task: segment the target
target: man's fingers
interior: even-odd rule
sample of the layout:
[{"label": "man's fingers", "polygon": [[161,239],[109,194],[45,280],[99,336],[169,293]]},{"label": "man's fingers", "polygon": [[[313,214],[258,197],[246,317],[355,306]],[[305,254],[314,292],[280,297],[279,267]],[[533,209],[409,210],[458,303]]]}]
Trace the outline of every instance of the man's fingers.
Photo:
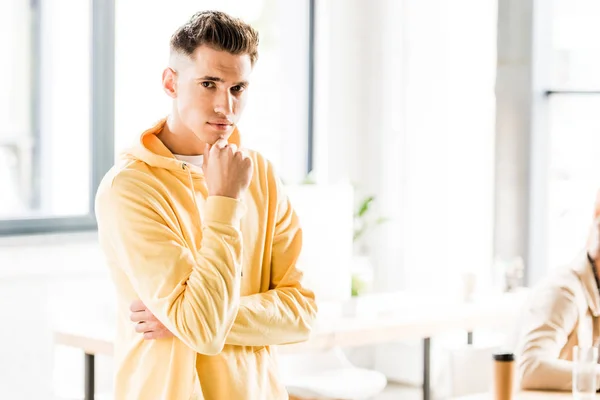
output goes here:
[{"label": "man's fingers", "polygon": [[251,171],[252,169],[253,163],[251,158],[247,156],[244,156],[243,159],[244,165],[248,167]]},{"label": "man's fingers", "polygon": [[150,340],[163,339],[173,337],[173,336],[170,331],[169,331],[165,329],[160,329],[162,330],[156,330],[152,331],[144,332],[143,336],[145,340]]},{"label": "man's fingers", "polygon": [[143,333],[147,332],[156,331],[166,330],[166,329],[163,325],[156,321],[143,321],[136,324],[135,327],[136,332]]},{"label": "man's fingers", "polygon": [[144,322],[140,322],[135,325],[135,331],[139,333],[144,333],[153,331],[153,327],[150,323]]},{"label": "man's fingers", "polygon": [[130,315],[130,320],[136,324],[134,328],[137,333],[143,333],[144,339],[149,340],[168,338],[173,336],[171,332],[147,309],[141,301],[134,301],[130,307],[132,311]]},{"label": "man's fingers", "polygon": [[219,139],[214,143],[213,147],[215,147],[219,149],[222,149],[228,146],[228,142],[224,139]]},{"label": "man's fingers", "polygon": [[132,302],[130,306],[130,311],[134,312],[147,310],[144,304],[141,300],[137,299]]},{"label": "man's fingers", "polygon": [[133,322],[138,322],[147,321],[149,316],[145,309],[142,311],[132,312],[130,315],[130,320]]},{"label": "man's fingers", "polygon": [[206,168],[208,164],[208,162],[211,146],[207,143],[205,146],[203,154],[203,163],[202,167],[206,172]]},{"label": "man's fingers", "polygon": [[247,159],[249,158],[249,154],[247,150],[243,148],[239,148],[235,154],[236,158],[240,159],[241,160]]},{"label": "man's fingers", "polygon": [[209,157],[216,156],[218,159],[218,154],[225,150],[228,144],[226,140],[220,139],[211,146],[209,153]]},{"label": "man's fingers", "polygon": [[130,320],[133,322],[159,322],[158,320],[149,310],[145,309],[146,310],[131,313],[130,316]]}]

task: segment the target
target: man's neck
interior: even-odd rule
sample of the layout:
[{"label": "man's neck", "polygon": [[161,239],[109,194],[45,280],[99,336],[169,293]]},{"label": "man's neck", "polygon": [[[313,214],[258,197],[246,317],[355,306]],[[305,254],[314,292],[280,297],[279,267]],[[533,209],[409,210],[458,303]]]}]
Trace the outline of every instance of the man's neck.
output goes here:
[{"label": "man's neck", "polygon": [[166,147],[174,154],[193,156],[194,155],[202,155],[204,151],[205,143],[200,140],[173,116],[169,116],[163,129],[157,136]]}]

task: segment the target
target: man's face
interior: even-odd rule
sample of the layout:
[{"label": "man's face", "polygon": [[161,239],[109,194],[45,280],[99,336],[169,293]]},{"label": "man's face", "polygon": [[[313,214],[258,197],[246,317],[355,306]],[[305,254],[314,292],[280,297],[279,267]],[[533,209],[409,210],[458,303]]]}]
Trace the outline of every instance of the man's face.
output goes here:
[{"label": "man's face", "polygon": [[[246,102],[249,79],[252,69],[250,55],[234,55],[225,51],[216,50],[207,46],[201,46],[193,53],[192,57],[178,56],[173,64],[174,69],[168,68],[163,75],[163,83],[170,96],[174,98],[176,110],[181,123],[199,139],[204,143],[213,144],[219,139],[228,139],[240,118]],[[173,87],[170,93],[168,90],[168,83],[171,79]]]}]

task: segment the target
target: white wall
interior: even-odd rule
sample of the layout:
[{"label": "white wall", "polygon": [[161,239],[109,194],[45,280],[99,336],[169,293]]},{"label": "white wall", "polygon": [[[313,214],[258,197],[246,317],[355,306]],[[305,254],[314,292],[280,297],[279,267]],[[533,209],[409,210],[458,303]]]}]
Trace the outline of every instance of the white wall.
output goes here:
[{"label": "white wall", "polygon": [[[401,289],[444,291],[450,296],[459,295],[461,273],[467,271],[477,272],[481,281],[490,281],[492,269],[494,138],[494,97],[496,10],[496,1],[465,0],[450,2],[439,0],[380,0],[367,3],[359,0],[333,0],[319,3],[317,13],[317,121],[316,155],[318,179],[330,182],[349,180],[359,188],[358,196],[371,193],[377,196],[378,213],[392,218],[391,222],[378,229],[371,238],[371,255],[376,267],[375,288],[382,291]],[[347,349],[353,361],[367,367],[390,367],[389,359],[394,359],[395,378],[406,378],[409,382],[420,361],[419,343],[383,347],[375,354],[369,349]],[[464,336],[448,338],[450,343],[464,343]]]},{"label": "white wall", "polygon": [[[86,299],[111,298],[113,294],[108,281],[107,271],[96,243],[95,235],[85,234],[48,236],[0,238],[0,320],[2,324],[0,331],[0,393],[3,398],[14,400],[49,399],[56,393],[62,399],[83,398],[83,354],[76,350],[52,346],[52,327],[62,324],[82,313],[110,312],[110,310],[92,310],[81,307],[86,303]],[[97,387],[99,391],[105,390],[110,386],[111,376],[110,360],[100,357],[98,361],[98,378]]]},{"label": "white wall", "polygon": [[365,195],[376,194],[379,213],[394,220],[378,231],[393,240],[385,240],[372,248],[372,253],[379,264],[392,267],[379,269],[376,286],[384,290],[400,288],[402,279],[402,260],[400,253],[403,244],[402,233],[402,191],[404,168],[402,125],[401,119],[403,98],[402,81],[403,76],[401,55],[402,43],[401,27],[393,20],[401,2],[384,0],[370,3],[368,7],[360,0],[334,0],[326,2],[318,2],[317,15],[316,84],[316,152],[315,159],[317,180],[332,183],[349,180],[357,188],[356,201],[360,201]]},{"label": "white wall", "polygon": [[371,239],[372,254],[377,267],[377,287],[381,290],[415,287],[446,291],[449,281],[457,284],[461,271],[478,271],[483,279],[488,279],[492,262],[493,185],[494,153],[494,98],[496,10],[496,1],[465,0],[449,3],[439,0],[382,0],[374,2],[332,0],[319,5],[317,23],[317,166],[319,179],[331,182],[347,179],[359,186],[359,195],[372,192],[378,196],[379,213],[392,218],[392,222],[381,227]]}]

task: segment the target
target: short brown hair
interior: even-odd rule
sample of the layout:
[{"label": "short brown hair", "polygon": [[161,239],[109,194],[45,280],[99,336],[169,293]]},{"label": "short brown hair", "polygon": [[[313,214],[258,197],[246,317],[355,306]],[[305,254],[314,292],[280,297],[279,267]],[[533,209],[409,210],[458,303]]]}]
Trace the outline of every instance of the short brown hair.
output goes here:
[{"label": "short brown hair", "polygon": [[258,46],[259,40],[257,31],[241,20],[219,11],[202,11],[194,14],[189,21],[179,28],[171,37],[170,46],[171,52],[176,52],[191,56],[196,49],[203,45],[207,45],[215,49],[226,51],[234,55],[245,54],[249,54],[253,66],[258,57]]}]

